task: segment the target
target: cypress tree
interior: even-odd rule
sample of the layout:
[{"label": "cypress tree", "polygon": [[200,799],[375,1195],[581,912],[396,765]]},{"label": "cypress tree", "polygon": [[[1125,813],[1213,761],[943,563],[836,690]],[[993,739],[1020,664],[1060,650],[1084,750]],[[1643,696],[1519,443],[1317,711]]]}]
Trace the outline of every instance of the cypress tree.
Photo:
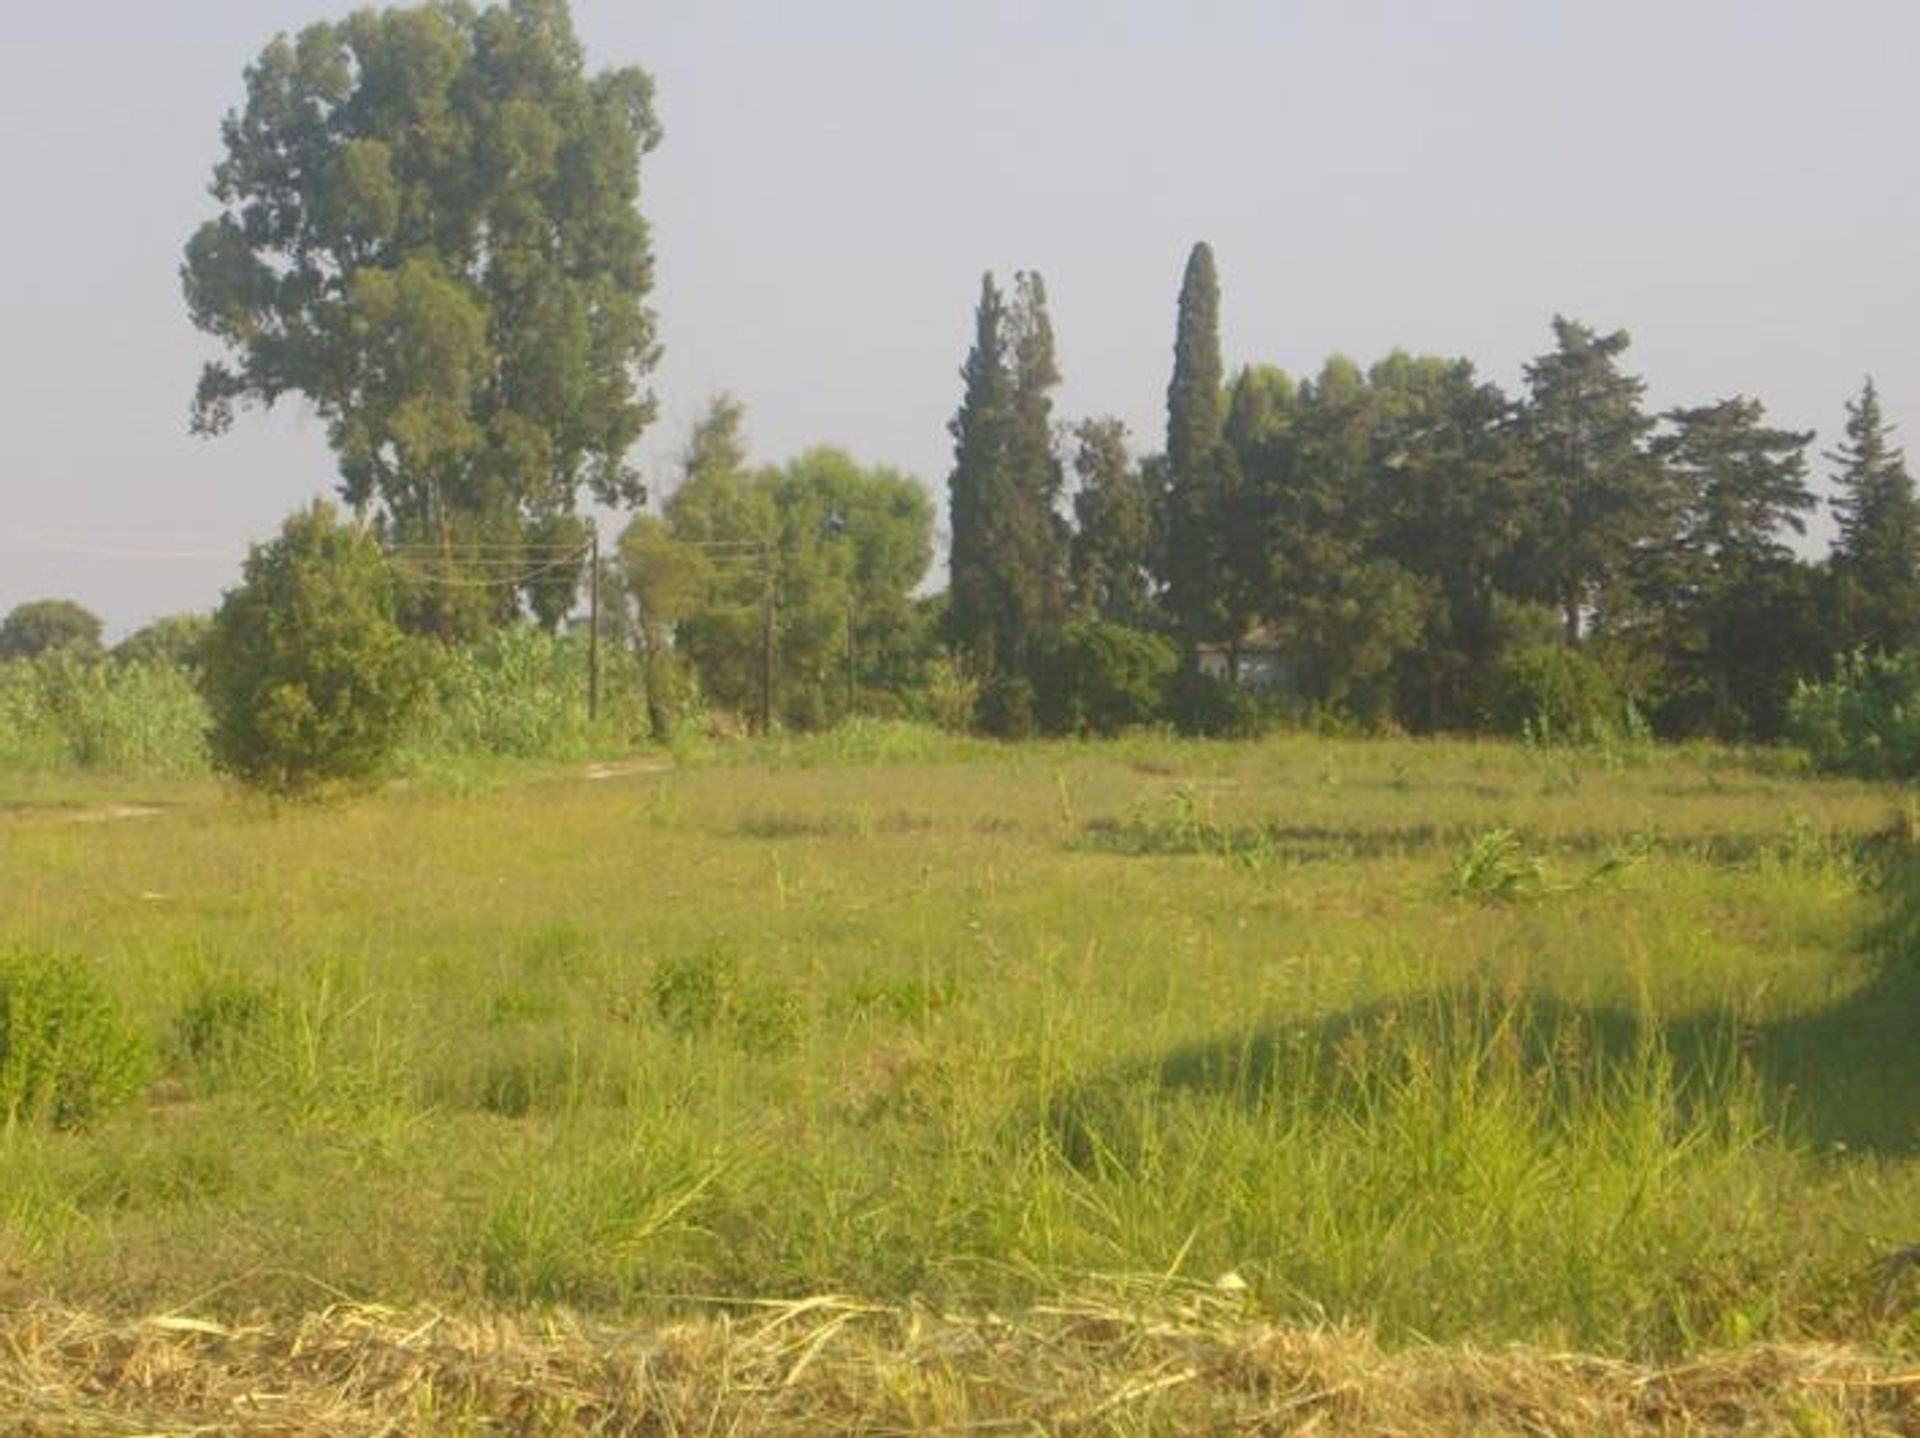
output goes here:
[{"label": "cypress tree", "polygon": [[1219,288],[1211,246],[1201,241],[1190,252],[1179,297],[1173,372],[1168,395],[1165,585],[1167,604],[1192,660],[1194,646],[1217,631],[1221,623],[1219,501],[1223,371],[1219,335]]},{"label": "cypress tree", "polygon": [[960,373],[964,383],[963,400],[949,427],[955,442],[955,463],[948,482],[951,529],[949,631],[951,640],[970,668],[979,676],[992,675],[999,662],[995,642],[998,595],[990,531],[995,508],[1004,490],[1012,400],[1012,380],[1008,362],[1005,303],[991,273],[983,274],[973,347]]},{"label": "cypress tree", "polygon": [[1065,616],[1066,531],[1058,510],[1065,478],[1054,440],[1051,391],[1061,382],[1044,282],[1038,273],[1023,272],[1015,276],[1015,298],[1009,315],[1013,377],[1005,507],[998,527],[995,561],[1005,597],[1002,644],[1004,674],[1024,669],[1034,633]]}]

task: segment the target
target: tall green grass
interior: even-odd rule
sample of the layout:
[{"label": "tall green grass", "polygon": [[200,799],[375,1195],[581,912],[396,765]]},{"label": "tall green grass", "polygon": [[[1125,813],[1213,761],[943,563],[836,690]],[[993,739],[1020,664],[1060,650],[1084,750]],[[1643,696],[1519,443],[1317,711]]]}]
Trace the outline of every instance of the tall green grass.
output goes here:
[{"label": "tall green grass", "polygon": [[169,776],[205,773],[208,767],[205,707],[186,672],[170,665],[83,660],[61,653],[34,660],[0,661],[0,769],[30,772],[85,770]]},{"label": "tall green grass", "polygon": [[1758,1337],[1908,1342],[1906,1308],[1884,1306],[1877,1260],[1920,1234],[1920,979],[1906,962],[1920,885],[1895,803],[1867,785],[1792,777],[1718,752],[1655,753],[1626,770],[1504,746],[1279,739],[1258,744],[976,745],[881,728],[836,754],[823,741],[740,749],[741,761],[588,780],[546,772],[464,797],[421,787],[321,809],[269,812],[183,790],[180,808],[141,823],[83,826],[27,810],[0,817],[0,930],[19,944],[86,954],[159,1065],[145,1102],[78,1135],[25,1124],[0,1133],[0,1233],[18,1286],[88,1303],[301,1309],[324,1295],[667,1315],[703,1299],[838,1293],[979,1309],[1060,1300],[1087,1289],[1239,1276],[1253,1315],[1366,1324],[1397,1340],[1427,1335],[1677,1354]]}]

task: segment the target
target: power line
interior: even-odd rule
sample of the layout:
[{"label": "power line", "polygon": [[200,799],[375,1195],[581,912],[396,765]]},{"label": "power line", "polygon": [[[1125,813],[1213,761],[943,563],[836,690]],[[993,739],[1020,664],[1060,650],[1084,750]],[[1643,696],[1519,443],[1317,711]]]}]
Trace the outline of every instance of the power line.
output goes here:
[{"label": "power line", "polygon": [[122,561],[203,561],[213,559],[229,559],[241,556],[245,547],[237,545],[218,549],[170,550],[80,544],[41,535],[27,535],[27,544],[12,540],[0,541],[0,546],[12,551],[25,553],[48,552]]}]

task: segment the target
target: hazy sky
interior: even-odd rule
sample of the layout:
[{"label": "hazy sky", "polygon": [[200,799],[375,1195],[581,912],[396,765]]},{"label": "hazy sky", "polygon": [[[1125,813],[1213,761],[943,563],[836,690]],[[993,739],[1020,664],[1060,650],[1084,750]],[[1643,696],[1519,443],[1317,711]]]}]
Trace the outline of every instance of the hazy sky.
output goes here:
[{"label": "hazy sky", "polygon": [[[1178,280],[1192,241],[1211,240],[1221,267],[1226,358],[1310,371],[1336,349],[1368,362],[1394,346],[1466,356],[1511,389],[1558,311],[1635,336],[1630,361],[1661,406],[1748,392],[1830,444],[1863,374],[1875,374],[1893,418],[1920,416],[1920,7],[1909,0],[1313,0],[759,0],[574,0],[590,67],[638,62],[654,74],[667,137],[642,177],[658,258],[662,417],[638,455],[649,475],[665,476],[706,396],[725,388],[745,399],[756,457],[773,461],[821,440],[909,469],[940,494],[980,273],[1034,267],[1047,278],[1066,378],[1061,415],[1120,414],[1143,449],[1159,445]],[[208,347],[186,321],[176,275],[183,240],[213,209],[204,191],[244,67],[273,34],[354,8],[331,0],[7,0],[0,61],[0,610],[41,595],[78,598],[120,632],[161,613],[210,606],[235,578],[243,547],[332,480],[318,425],[292,403],[210,442],[186,434],[188,399]]]}]

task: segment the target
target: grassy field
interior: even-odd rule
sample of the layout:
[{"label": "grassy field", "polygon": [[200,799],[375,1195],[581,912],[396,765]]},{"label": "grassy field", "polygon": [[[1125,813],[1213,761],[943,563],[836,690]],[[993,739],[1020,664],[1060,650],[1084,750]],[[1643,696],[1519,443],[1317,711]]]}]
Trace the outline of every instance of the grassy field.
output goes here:
[{"label": "grassy field", "polygon": [[83,954],[145,1035],[151,1067],[143,1098],[76,1133],[17,1123],[0,1132],[0,1302],[295,1321],[336,1301],[668,1321],[729,1303],[830,1293],[957,1314],[1025,1311],[1152,1287],[1227,1295],[1249,1321],[1364,1330],[1384,1345],[1511,1342],[1662,1362],[1734,1344],[1838,1342],[1895,1354],[1913,1343],[1920,1279],[1883,1260],[1920,1236],[1920,872],[1914,807],[1894,790],[1801,777],[1780,757],[1287,738],[1249,745],[984,746],[874,729],[809,743],[732,749],[676,768],[523,769],[428,782],[332,808],[272,810],[204,783],[0,780],[0,944]]}]

